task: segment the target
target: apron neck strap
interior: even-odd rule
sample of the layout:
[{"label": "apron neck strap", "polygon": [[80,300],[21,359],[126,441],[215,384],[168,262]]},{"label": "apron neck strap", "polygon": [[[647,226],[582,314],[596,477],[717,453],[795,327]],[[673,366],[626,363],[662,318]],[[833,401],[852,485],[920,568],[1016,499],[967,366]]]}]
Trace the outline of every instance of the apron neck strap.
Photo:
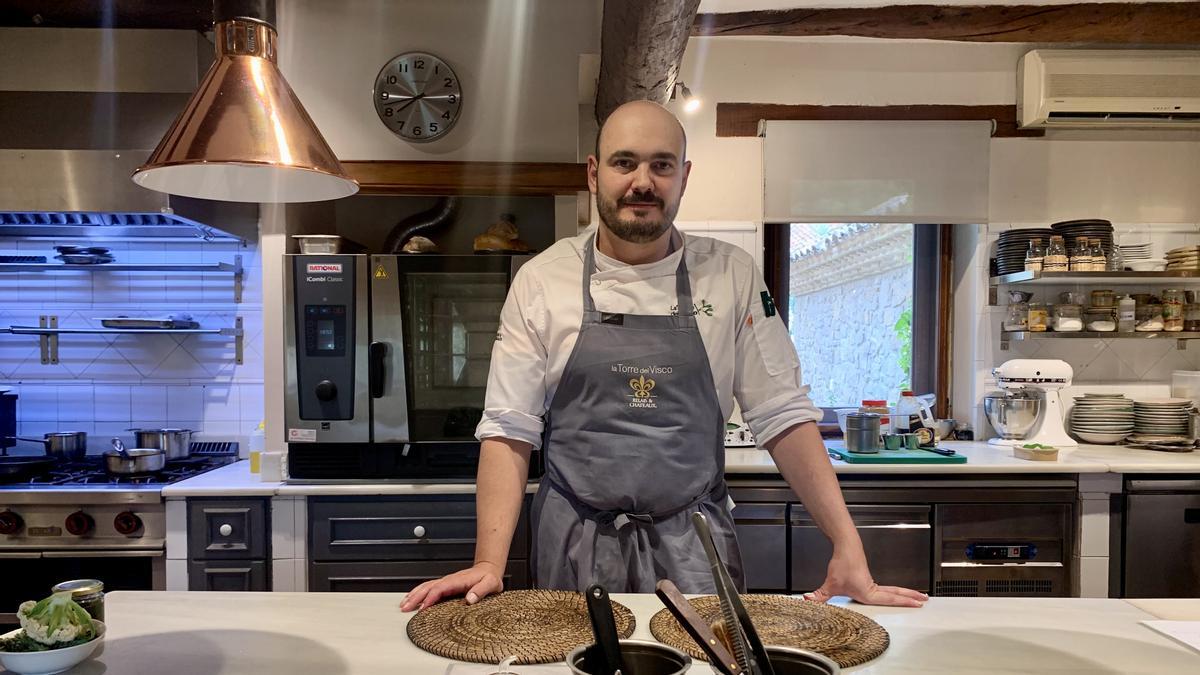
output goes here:
[{"label": "apron neck strap", "polygon": [[[678,316],[691,316],[694,310],[692,303],[692,297],[686,262],[686,251],[681,251],[680,260],[675,272]],[[594,301],[590,291],[591,283],[591,277],[595,272],[595,233],[593,233],[584,244],[584,259],[582,285],[583,301],[583,307],[585,315],[596,312]]]}]

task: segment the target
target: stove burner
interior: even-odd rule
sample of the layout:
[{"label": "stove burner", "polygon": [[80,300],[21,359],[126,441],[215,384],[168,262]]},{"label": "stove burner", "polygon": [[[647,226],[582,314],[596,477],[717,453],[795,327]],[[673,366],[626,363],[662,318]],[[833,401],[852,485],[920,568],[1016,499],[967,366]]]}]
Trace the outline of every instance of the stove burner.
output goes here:
[{"label": "stove burner", "polygon": [[4,483],[10,486],[89,486],[164,485],[190,478],[237,460],[237,456],[210,456],[168,461],[162,470],[154,473],[130,475],[111,475],[106,472],[103,458],[90,456],[78,461],[60,462],[47,470],[31,477]]}]

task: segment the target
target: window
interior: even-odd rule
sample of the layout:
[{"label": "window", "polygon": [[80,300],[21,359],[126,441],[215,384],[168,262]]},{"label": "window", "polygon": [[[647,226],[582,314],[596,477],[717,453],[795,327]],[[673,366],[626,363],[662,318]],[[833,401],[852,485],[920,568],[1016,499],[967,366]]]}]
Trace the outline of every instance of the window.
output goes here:
[{"label": "window", "polygon": [[944,226],[888,223],[793,223],[768,226],[766,274],[801,361],[804,382],[811,386],[810,395],[818,406],[826,409],[826,420],[832,420],[834,408],[858,407],[863,399],[896,400],[901,389],[943,394],[936,385],[937,340],[939,320],[939,234]]}]

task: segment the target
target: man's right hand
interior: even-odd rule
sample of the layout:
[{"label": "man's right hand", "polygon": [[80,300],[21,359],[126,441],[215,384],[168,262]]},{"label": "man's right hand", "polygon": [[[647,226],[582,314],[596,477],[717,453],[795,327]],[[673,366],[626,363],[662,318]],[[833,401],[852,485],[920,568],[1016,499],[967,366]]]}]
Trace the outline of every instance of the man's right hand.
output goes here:
[{"label": "man's right hand", "polygon": [[402,611],[407,612],[428,607],[446,598],[466,594],[467,604],[474,604],[488,595],[501,592],[503,588],[502,576],[503,571],[490,562],[478,562],[473,567],[440,578],[423,583],[410,592],[401,606]]}]

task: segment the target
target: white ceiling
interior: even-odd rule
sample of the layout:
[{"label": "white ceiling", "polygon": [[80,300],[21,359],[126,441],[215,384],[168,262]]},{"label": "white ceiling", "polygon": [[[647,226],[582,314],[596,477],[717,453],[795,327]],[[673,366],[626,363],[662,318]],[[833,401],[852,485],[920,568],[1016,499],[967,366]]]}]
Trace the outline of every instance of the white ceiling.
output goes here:
[{"label": "white ceiling", "polygon": [[[721,13],[745,11],[789,9],[801,7],[806,8],[868,7],[913,4],[962,5],[1030,5],[1073,4],[1086,0],[700,0],[699,13]],[[1143,2],[1151,0],[1121,0],[1122,1]],[[1184,2],[1193,0],[1165,0]]]}]

